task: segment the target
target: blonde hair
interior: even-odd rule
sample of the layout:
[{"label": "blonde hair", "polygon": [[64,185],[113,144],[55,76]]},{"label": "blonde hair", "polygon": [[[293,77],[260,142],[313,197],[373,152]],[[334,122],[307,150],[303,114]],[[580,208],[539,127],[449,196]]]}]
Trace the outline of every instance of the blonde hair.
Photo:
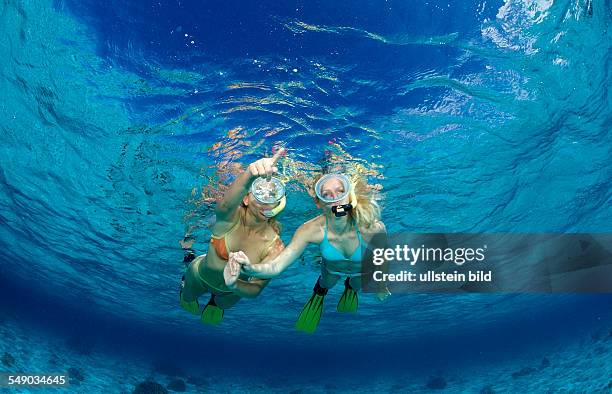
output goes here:
[{"label": "blonde hair", "polygon": [[362,177],[352,177],[352,182],[354,189],[354,194],[357,201],[352,203],[357,205],[348,213],[355,221],[357,225],[367,228],[371,227],[380,220],[381,214],[380,207],[374,198],[374,194],[371,188]]},{"label": "blonde hair", "polygon": [[[350,179],[356,201],[350,201],[355,206],[349,213],[350,220],[352,220],[358,227],[371,228],[376,222],[380,220],[381,214],[380,208],[374,197],[374,191],[372,187],[368,185],[365,179],[359,175],[348,175]],[[319,174],[312,183],[312,189],[316,203],[320,201],[314,192],[314,188],[317,182],[324,174]]]}]

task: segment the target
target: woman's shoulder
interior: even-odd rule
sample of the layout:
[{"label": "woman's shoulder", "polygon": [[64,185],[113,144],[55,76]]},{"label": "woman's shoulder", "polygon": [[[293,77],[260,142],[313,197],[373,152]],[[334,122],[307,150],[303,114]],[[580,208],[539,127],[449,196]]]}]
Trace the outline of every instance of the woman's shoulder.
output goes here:
[{"label": "woman's shoulder", "polygon": [[376,220],[370,227],[370,231],[375,232],[386,232],[386,228],[384,224],[381,220]]},{"label": "woman's shoulder", "polygon": [[300,226],[296,232],[296,236],[297,235],[309,242],[319,243],[323,237],[325,221],[324,215],[320,215],[305,222]]},{"label": "woman's shoulder", "polygon": [[221,219],[217,216],[214,224],[212,230],[213,235],[218,237],[225,234],[231,230],[239,223],[240,219],[239,213],[237,210],[234,214],[227,217],[223,219]]},{"label": "woman's shoulder", "polygon": [[380,233],[386,233],[386,228],[383,222],[379,220],[377,220],[368,227],[364,225],[359,226],[359,229],[361,233],[366,234],[371,234],[369,235]]},{"label": "woman's shoulder", "polygon": [[277,222],[270,222],[267,227],[265,234],[265,236],[266,240],[279,239],[280,239],[281,228],[279,223]]},{"label": "woman's shoulder", "polygon": [[300,227],[300,228],[305,230],[308,231],[312,231],[320,229],[324,227],[325,221],[324,215],[319,215],[303,223]]}]

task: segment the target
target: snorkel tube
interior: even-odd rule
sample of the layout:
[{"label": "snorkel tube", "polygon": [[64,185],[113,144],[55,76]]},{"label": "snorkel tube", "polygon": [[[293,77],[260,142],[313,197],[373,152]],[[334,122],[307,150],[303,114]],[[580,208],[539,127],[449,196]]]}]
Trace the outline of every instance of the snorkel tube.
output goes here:
[{"label": "snorkel tube", "polygon": [[357,201],[356,196],[354,192],[352,184],[351,185],[351,190],[349,193],[349,203],[347,204],[340,205],[336,206],[332,206],[331,209],[334,214],[336,217],[340,217],[345,216],[357,206]]},{"label": "snorkel tube", "polygon": [[275,217],[277,215],[284,210],[284,209],[286,205],[286,198],[287,197],[283,196],[279,203],[279,205],[274,208],[270,210],[266,210],[264,211],[264,215],[269,218]]}]

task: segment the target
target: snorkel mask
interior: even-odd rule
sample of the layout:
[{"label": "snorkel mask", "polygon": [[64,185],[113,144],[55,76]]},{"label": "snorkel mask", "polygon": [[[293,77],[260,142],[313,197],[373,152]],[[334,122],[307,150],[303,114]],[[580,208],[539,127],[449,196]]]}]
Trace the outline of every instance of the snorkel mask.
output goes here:
[{"label": "snorkel mask", "polygon": [[[315,186],[315,193],[319,200],[326,204],[334,203],[342,200],[349,195],[349,203],[341,205],[332,206],[331,209],[335,216],[338,217],[346,216],[350,211],[356,207],[356,198],[353,186],[348,177],[343,174],[326,174],[318,180]],[[343,188],[342,187],[343,192],[336,194],[329,190],[323,190],[323,188],[327,182],[334,179],[338,180],[342,184]]]},{"label": "snorkel mask", "polygon": [[275,216],[283,210],[286,204],[285,187],[282,181],[275,177],[271,177],[269,180],[264,177],[259,177],[251,185],[250,191],[255,199],[262,204],[269,205],[278,203],[278,205],[274,208],[263,212],[266,217],[271,218]]}]

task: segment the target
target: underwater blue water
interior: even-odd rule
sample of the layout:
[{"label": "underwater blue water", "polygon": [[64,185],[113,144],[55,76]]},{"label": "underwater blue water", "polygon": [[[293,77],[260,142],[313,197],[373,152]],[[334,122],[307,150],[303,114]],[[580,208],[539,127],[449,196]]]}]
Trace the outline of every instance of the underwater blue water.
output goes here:
[{"label": "underwater blue water", "polygon": [[[91,392],[130,391],[159,362],[207,376],[209,390],[241,391],[342,390],[397,391],[426,387],[430,376],[444,375],[448,391],[469,391],[492,385],[495,391],[545,391],[545,387],[582,391],[603,390],[611,374],[612,295],[393,295],[384,305],[362,295],[359,314],[347,317],[333,311],[341,289],[330,290],[329,305],[315,336],[300,335],[292,327],[318,276],[316,250],[310,250],[256,300],[244,300],[227,312],[219,328],[205,327],[177,306],[178,280],[183,269],[179,238],[192,229],[198,250],[205,250],[213,211],[196,198],[218,167],[231,163],[249,163],[282,142],[299,168],[317,168],[329,151],[370,172],[370,182],[379,184],[383,217],[389,232],[611,232],[612,222],[611,10],[609,1],[569,0],[323,2],[102,1],[6,1],[0,3],[0,186],[0,284],[4,335],[0,351],[13,354],[17,366],[35,371],[62,370],[64,364],[49,364],[50,353],[87,371],[80,388]],[[308,194],[290,182],[288,205],[281,218],[285,242],[302,222],[319,214]],[[511,374],[546,357],[564,373],[543,368],[514,378]],[[40,358],[29,350],[35,337]],[[359,381],[357,388],[333,380]],[[117,365],[112,359],[139,360]]]}]

